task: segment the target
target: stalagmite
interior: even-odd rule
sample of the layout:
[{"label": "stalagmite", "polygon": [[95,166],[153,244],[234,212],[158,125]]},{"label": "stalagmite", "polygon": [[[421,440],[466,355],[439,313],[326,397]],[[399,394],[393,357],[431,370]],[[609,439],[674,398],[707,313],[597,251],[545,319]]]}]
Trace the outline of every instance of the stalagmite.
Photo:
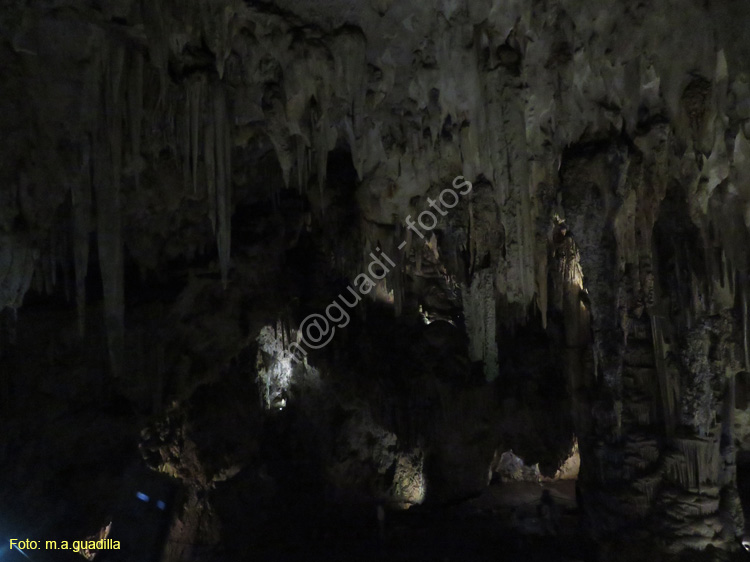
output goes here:
[{"label": "stalagmite", "polygon": [[485,379],[489,382],[498,377],[498,351],[496,339],[496,319],[493,275],[490,270],[486,269],[475,273],[471,285],[466,291],[464,297],[464,307],[467,329],[469,337],[469,353],[471,361],[484,361]]}]

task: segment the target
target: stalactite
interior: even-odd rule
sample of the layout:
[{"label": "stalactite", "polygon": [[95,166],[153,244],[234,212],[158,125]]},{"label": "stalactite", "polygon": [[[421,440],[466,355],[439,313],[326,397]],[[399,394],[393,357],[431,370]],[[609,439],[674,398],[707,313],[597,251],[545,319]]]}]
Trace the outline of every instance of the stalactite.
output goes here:
[{"label": "stalactite", "polygon": [[57,223],[52,227],[51,234],[50,233],[51,239],[50,243],[51,249],[50,258],[52,288],[57,288],[59,282],[58,275],[58,264],[62,271],[62,262],[67,257],[67,253],[65,251],[65,238],[63,233],[59,232]]},{"label": "stalactite", "polygon": [[40,294],[44,292],[44,277],[41,272],[41,268],[39,264],[35,261],[34,266],[32,277],[32,285],[34,292],[38,293]]},{"label": "stalactite", "polygon": [[179,162],[180,154],[180,144],[178,136],[180,134],[179,127],[178,106],[177,101],[178,97],[176,95],[169,96],[165,102],[164,117],[165,126],[163,132],[165,145],[170,149],[172,157]]},{"label": "stalactite", "polygon": [[155,390],[153,400],[153,408],[154,412],[158,412],[162,405],[162,400],[166,370],[166,365],[165,348],[164,343],[161,338],[157,338],[156,349],[155,351],[156,355],[156,374],[154,384]]},{"label": "stalactite", "polygon": [[60,233],[60,243],[56,255],[56,267],[59,267],[62,274],[62,280],[64,299],[69,303],[73,301],[72,281],[72,266],[70,262],[70,256],[72,255],[71,238],[70,240],[71,233],[69,229],[63,229]]},{"label": "stalactite", "polygon": [[88,269],[90,221],[91,217],[91,145],[87,141],[83,146],[83,151],[80,180],[74,182],[71,188],[73,231],[73,249],[78,325],[79,336],[83,338],[85,334],[86,312],[86,280]]},{"label": "stalactite", "polygon": [[[213,232],[216,236],[222,280],[223,286],[227,286],[228,274],[231,251],[231,200],[232,196],[231,187],[232,180],[231,161],[231,123],[228,116],[227,97],[223,86],[219,84],[212,86],[206,100],[210,117],[202,131],[204,163],[206,177],[208,213]],[[188,95],[190,112],[190,146],[189,155],[191,161],[194,190],[197,190],[198,139],[201,132],[200,125],[201,109],[204,88],[202,82],[198,81],[189,87]]]},{"label": "stalactite", "polygon": [[664,319],[652,312],[650,318],[655,364],[659,382],[665,428],[665,432],[667,436],[673,436],[675,429],[675,394],[679,386],[679,382],[674,382],[674,378],[667,368],[665,360],[668,350],[665,344],[662,324]]},{"label": "stalactite", "polygon": [[202,28],[202,34],[210,49],[215,54],[215,67],[219,78],[223,79],[225,65],[231,51],[231,43],[232,21],[235,15],[235,8],[230,1],[219,3],[203,0],[198,3],[196,16]]},{"label": "stalactite", "polygon": [[537,248],[536,271],[536,286],[538,291],[537,296],[537,309],[541,315],[542,328],[546,330],[548,321],[547,317],[549,301],[548,272],[548,258],[546,248],[543,251]]},{"label": "stalactite", "polygon": [[700,489],[706,485],[716,484],[718,478],[719,458],[720,460],[719,443],[717,439],[711,438],[707,440],[699,439],[676,439],[675,444],[684,458],[672,464],[672,474],[685,489],[691,490]]},{"label": "stalactite", "polygon": [[398,249],[398,245],[404,238],[401,225],[398,222],[392,236],[389,239],[389,247],[385,249],[386,255],[393,256],[396,265],[390,275],[392,279],[392,289],[394,297],[394,312],[397,317],[402,314],[404,298],[404,273],[403,275],[404,266],[403,253]]},{"label": "stalactite", "polygon": [[105,311],[105,321],[112,374],[115,378],[121,376],[124,353],[124,298],[122,222],[120,201],[123,115],[123,90],[124,48],[120,45],[112,47],[104,69],[103,100],[104,119],[99,120],[100,136],[95,157],[95,177],[97,228],[100,265],[103,287]]},{"label": "stalactite", "polygon": [[324,199],[323,194],[325,188],[327,172],[328,142],[328,122],[326,113],[324,112],[319,116],[315,116],[311,125],[312,136],[313,140],[313,149],[316,159],[316,172],[318,183],[319,194],[321,203],[321,212],[324,212],[324,207],[322,203]]},{"label": "stalactite", "polygon": [[186,89],[184,96],[184,111],[180,112],[178,125],[179,129],[179,140],[177,150],[182,165],[183,187],[187,190],[189,185],[193,184],[191,166],[191,123],[190,100],[189,89]]},{"label": "stalactite", "polygon": [[34,274],[36,258],[35,252],[25,243],[3,234],[0,238],[0,310],[7,308],[15,310],[21,307],[25,295],[31,285]]},{"label": "stalactite", "polygon": [[132,56],[132,63],[129,78],[129,84],[127,92],[128,106],[128,119],[130,138],[130,149],[135,181],[136,190],[139,190],[141,168],[140,164],[141,152],[141,144],[143,113],[143,88],[144,62],[142,54],[137,52]]},{"label": "stalactite", "polygon": [[290,146],[292,138],[286,116],[284,103],[281,100],[278,93],[270,89],[265,95],[268,98],[266,102],[267,106],[264,110],[264,115],[267,121],[267,133],[274,147],[281,170],[285,188],[289,189],[290,183],[290,175],[294,160],[294,156],[295,146]]},{"label": "stalactite", "polygon": [[170,34],[167,26],[168,16],[163,5],[164,0],[155,0],[142,3],[144,26],[149,45],[149,59],[159,73],[159,94],[157,104],[158,108],[163,108],[166,102],[169,88],[169,72],[168,68],[169,58],[169,41]]},{"label": "stalactite", "polygon": [[353,136],[357,138],[362,134],[362,121],[364,114],[365,98],[367,90],[366,85],[366,39],[361,32],[349,30],[335,38],[333,48],[335,79],[333,86],[336,91],[336,95],[342,99],[352,100],[351,115],[350,113]]},{"label": "stalactite", "polygon": [[204,141],[203,149],[207,188],[208,213],[213,232],[216,233],[216,171],[215,148],[215,133],[216,125],[213,119],[208,119],[204,131],[203,139]]},{"label": "stalactite", "polygon": [[743,309],[742,313],[743,319],[743,338],[744,356],[745,370],[750,373],[750,343],[748,339],[748,320],[747,283],[743,283],[741,286],[742,296],[742,305]]},{"label": "stalactite", "polygon": [[303,137],[298,135],[295,137],[296,151],[296,161],[297,175],[298,191],[301,195],[304,191],[304,189],[308,175],[307,164],[307,148]]},{"label": "stalactite", "polygon": [[0,316],[5,316],[7,320],[6,319],[6,324],[8,336],[8,342],[14,346],[17,342],[17,331],[18,315],[17,308],[11,308],[7,310],[7,315],[5,314],[6,310],[0,310]]},{"label": "stalactite", "polygon": [[[45,295],[53,295],[55,285],[54,248],[53,241],[50,239],[50,245],[46,252],[41,255],[39,268],[43,290]],[[52,238],[53,234],[50,235]]]},{"label": "stalactite", "polygon": [[198,177],[198,168],[201,116],[202,116],[203,92],[204,81],[200,79],[190,83],[188,95],[190,107],[190,156],[192,168],[193,193],[197,193]]},{"label": "stalactite", "polygon": [[227,284],[229,264],[231,249],[231,149],[230,126],[227,114],[227,103],[225,91],[221,86],[216,86],[213,96],[213,105],[215,126],[216,176],[216,201],[218,224],[217,241],[222,282],[226,289]]}]

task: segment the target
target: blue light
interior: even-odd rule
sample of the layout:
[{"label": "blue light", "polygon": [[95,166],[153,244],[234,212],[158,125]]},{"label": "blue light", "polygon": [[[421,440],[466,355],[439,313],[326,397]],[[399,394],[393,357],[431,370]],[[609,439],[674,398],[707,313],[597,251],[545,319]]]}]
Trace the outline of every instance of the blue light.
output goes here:
[{"label": "blue light", "polygon": [[149,496],[140,492],[137,492],[136,495],[137,498],[142,501],[147,502],[149,501]]},{"label": "blue light", "polygon": [[25,557],[28,559],[30,559],[28,555],[21,550],[21,549],[14,545],[13,548],[14,548],[19,552]]},{"label": "blue light", "polygon": [[165,504],[163,501],[160,500],[156,502],[156,506],[161,510],[165,510],[166,505]]}]

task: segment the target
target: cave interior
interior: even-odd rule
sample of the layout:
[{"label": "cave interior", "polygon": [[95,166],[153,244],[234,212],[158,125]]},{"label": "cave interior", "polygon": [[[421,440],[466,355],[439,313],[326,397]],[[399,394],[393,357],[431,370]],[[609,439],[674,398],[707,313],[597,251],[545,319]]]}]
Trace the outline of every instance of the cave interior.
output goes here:
[{"label": "cave interior", "polygon": [[0,5],[0,486],[0,560],[121,562],[328,561],[657,562],[750,560],[750,512],[750,93],[750,5],[744,0],[656,0],[652,2],[555,0],[1,0]]}]

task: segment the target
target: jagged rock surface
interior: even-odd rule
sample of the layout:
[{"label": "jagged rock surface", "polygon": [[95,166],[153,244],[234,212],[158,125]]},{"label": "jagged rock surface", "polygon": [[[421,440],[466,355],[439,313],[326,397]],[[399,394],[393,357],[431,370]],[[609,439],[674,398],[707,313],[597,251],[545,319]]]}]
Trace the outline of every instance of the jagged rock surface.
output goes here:
[{"label": "jagged rock surface", "polygon": [[[730,550],[744,530],[736,465],[750,451],[748,298],[750,203],[750,46],[743,29],[750,16],[744,2],[536,2],[444,1],[428,3],[352,0],[249,2],[235,0],[56,2],[0,3],[0,57],[5,85],[0,93],[0,221],[1,403],[8,419],[18,421],[40,393],[62,410],[122,393],[140,415],[185,416],[198,393],[224,377],[229,366],[256,377],[254,343],[264,326],[297,325],[309,313],[322,311],[366,267],[377,248],[397,262],[329,348],[308,358],[321,372],[326,413],[315,428],[289,430],[321,439],[317,470],[332,486],[410,502],[424,471],[427,499],[458,499],[482,490],[495,449],[502,444],[554,474],[576,434],[581,452],[580,485],[591,530],[601,539],[651,540],[668,553],[713,547]],[[202,495],[219,471],[250,467],[240,490],[270,489],[254,453],[206,464],[210,443],[170,436],[194,447],[176,465],[163,459],[153,466],[187,481],[194,495],[185,500],[188,514],[213,510]],[[406,216],[417,217],[460,174],[474,187],[425,237],[403,227]],[[173,531],[174,542],[192,537],[217,545],[219,529],[190,514]],[[22,446],[24,432],[17,427],[0,442],[0,460]],[[59,307],[60,315],[48,326],[37,325],[33,306]],[[345,416],[344,430],[322,439]],[[263,407],[247,390],[249,409]],[[368,322],[393,333],[380,335]]]}]

